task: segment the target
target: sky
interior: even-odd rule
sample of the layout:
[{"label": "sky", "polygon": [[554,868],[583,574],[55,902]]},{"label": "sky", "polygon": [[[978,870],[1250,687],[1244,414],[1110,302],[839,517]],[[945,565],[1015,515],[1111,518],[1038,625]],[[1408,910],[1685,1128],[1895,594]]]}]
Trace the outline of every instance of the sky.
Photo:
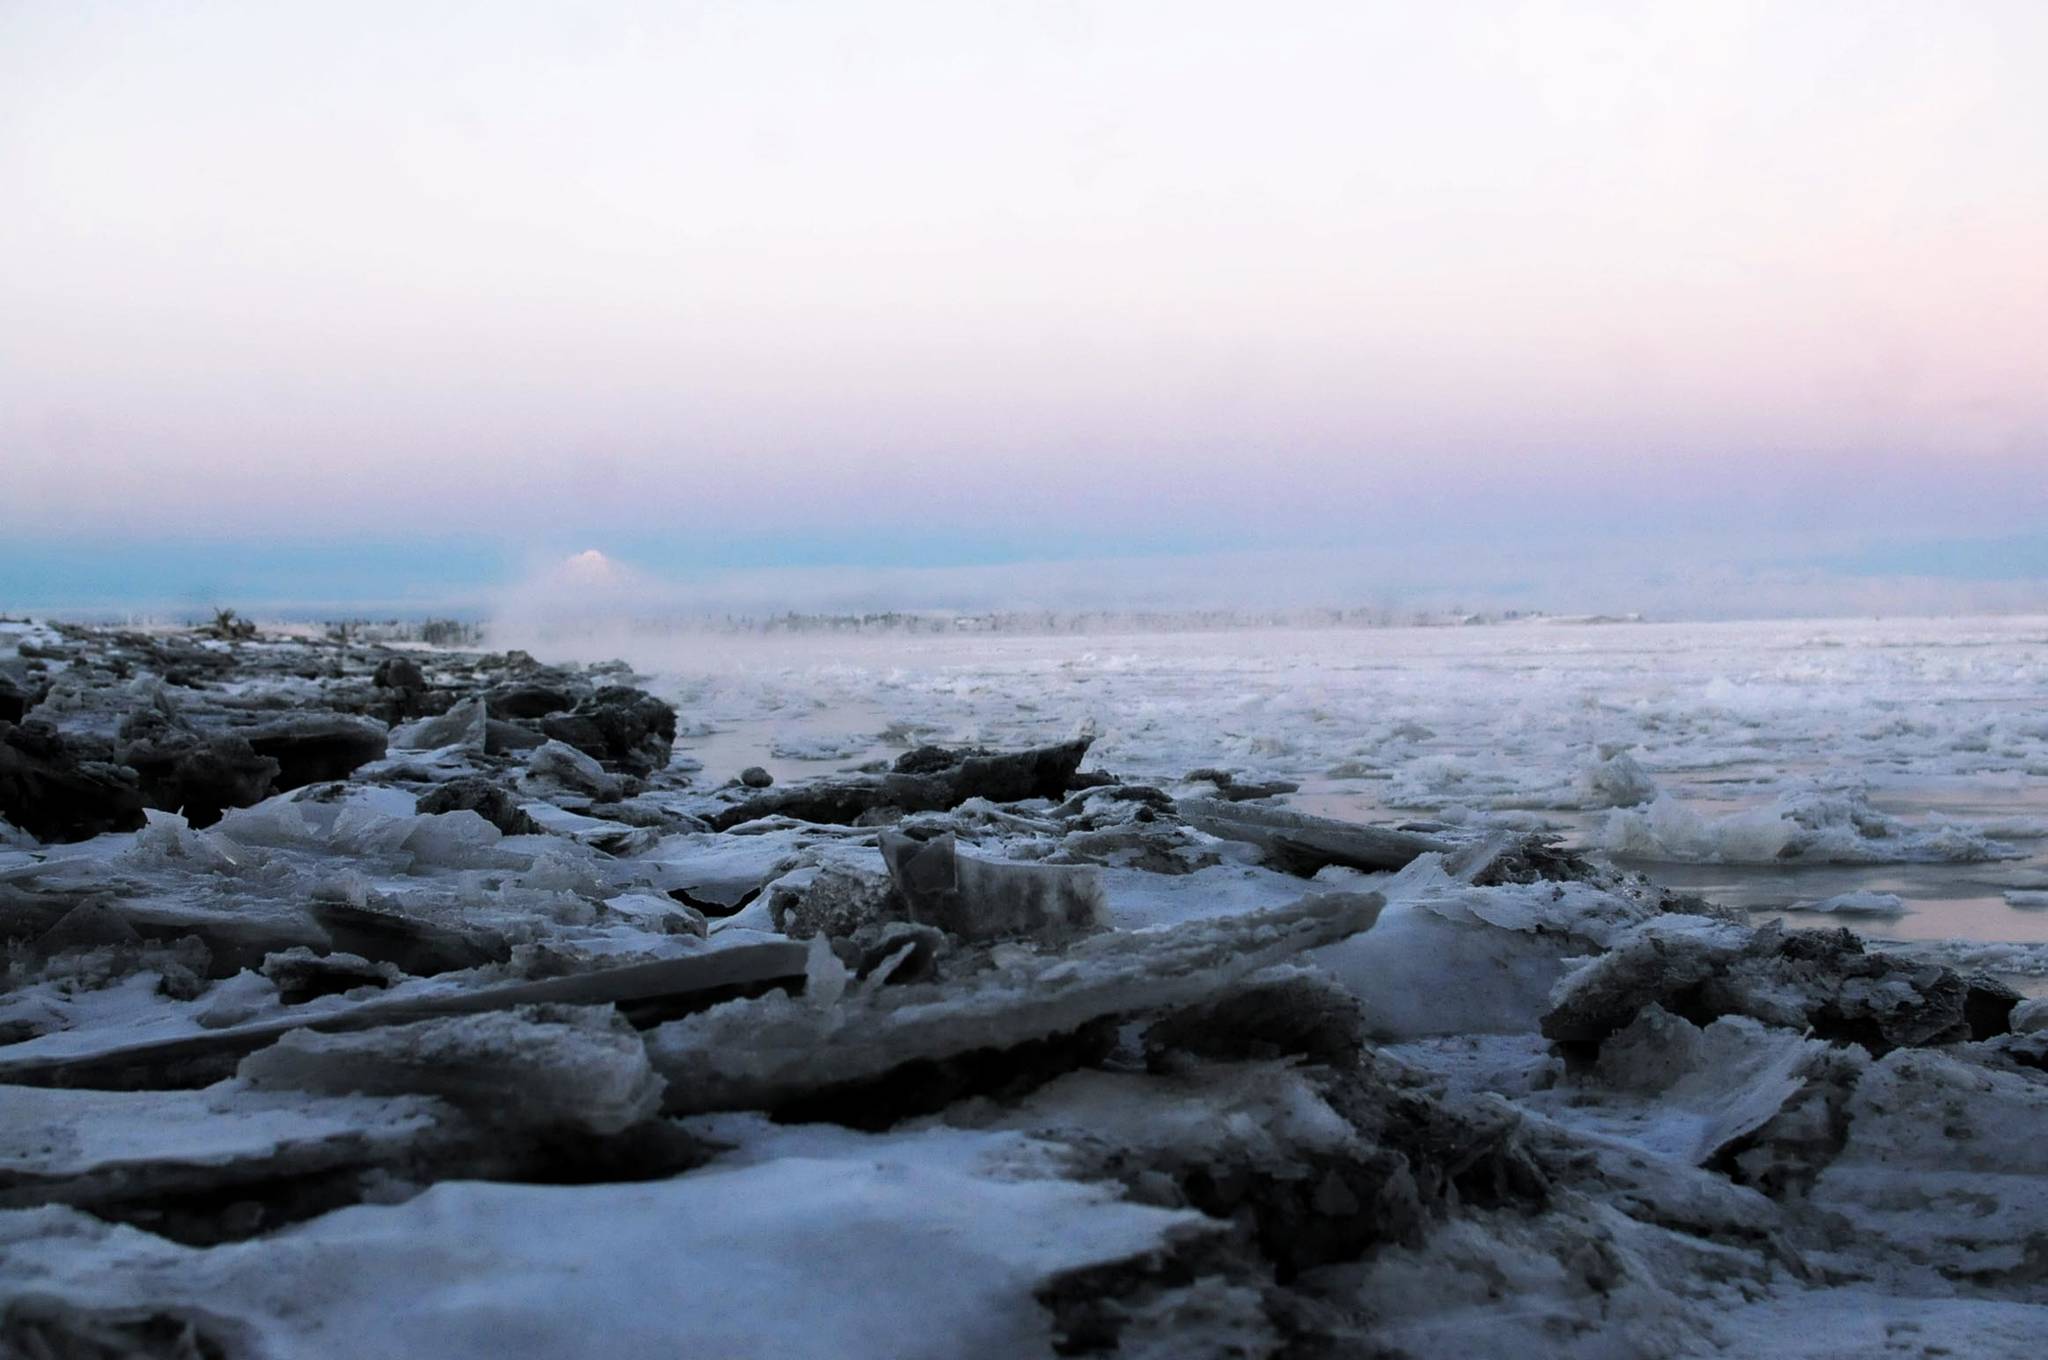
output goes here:
[{"label": "sky", "polygon": [[2048,606],[2048,5],[2029,0],[1646,3],[1059,3],[439,4],[0,1],[0,607],[436,605],[475,599],[591,547],[705,603],[976,604],[1491,599],[1560,610],[1640,606],[1672,612]]}]

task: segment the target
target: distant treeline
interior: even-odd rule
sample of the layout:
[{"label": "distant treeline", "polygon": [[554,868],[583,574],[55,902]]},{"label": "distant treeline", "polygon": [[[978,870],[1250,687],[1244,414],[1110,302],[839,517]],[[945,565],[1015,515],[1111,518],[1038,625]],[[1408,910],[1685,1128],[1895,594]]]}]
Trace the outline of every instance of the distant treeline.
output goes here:
[{"label": "distant treeline", "polygon": [[1086,611],[1018,610],[971,613],[892,611],[865,613],[808,613],[792,611],[759,616],[730,614],[706,618],[673,617],[635,618],[632,627],[657,632],[722,631],[736,633],[887,633],[950,634],[964,632],[1043,634],[1072,633],[1227,631],[1254,628],[1352,628],[1441,627],[1493,624],[1543,617],[1534,611],[1418,611],[1376,607],[1272,610]]},{"label": "distant treeline", "polygon": [[[1143,632],[1216,632],[1266,628],[1339,629],[1481,626],[1526,621],[1593,623],[1641,622],[1641,616],[1555,616],[1532,610],[1415,610],[1380,606],[1337,608],[1166,610],[1009,610],[972,613],[941,611],[887,611],[856,613],[797,612],[709,615],[678,612],[622,616],[601,614],[554,621],[553,632],[624,629],[644,635],[718,633],[749,635],[802,634],[1105,634]],[[469,648],[493,645],[489,621],[452,617],[329,619],[318,624],[332,640],[364,644],[415,643],[444,648]],[[223,636],[239,635],[253,627],[230,610],[219,610],[206,628]]]},{"label": "distant treeline", "polygon": [[437,647],[461,647],[482,645],[485,627],[479,622],[448,618],[375,620],[355,619],[326,621],[325,626],[329,636],[341,641],[369,643],[414,642]]}]

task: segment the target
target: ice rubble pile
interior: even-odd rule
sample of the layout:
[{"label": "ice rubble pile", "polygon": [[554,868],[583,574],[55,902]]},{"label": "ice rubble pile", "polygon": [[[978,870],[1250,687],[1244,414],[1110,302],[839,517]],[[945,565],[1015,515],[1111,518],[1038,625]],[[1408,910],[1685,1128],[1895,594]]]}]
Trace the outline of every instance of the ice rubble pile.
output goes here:
[{"label": "ice rubble pile", "polygon": [[[588,1353],[592,1317],[624,1355],[1772,1355],[1792,1315],[1923,1319],[1958,1354],[2022,1354],[2044,1319],[2048,1042],[2038,1005],[1987,976],[1864,946],[1851,932],[1764,930],[1530,834],[1361,826],[1279,807],[1279,787],[1194,769],[1174,792],[1082,767],[1087,739],[1016,751],[917,747],[889,765],[766,790],[758,780],[701,788],[667,758],[676,715],[617,669],[286,641],[39,629],[16,643],[1,797],[16,832],[0,850],[0,1351],[37,1355],[467,1355]],[[1692,847],[1914,840],[1849,797],[1800,800],[1743,832],[1655,831]],[[1670,824],[1640,766],[1608,752],[1560,800]],[[1868,1334],[1844,1325],[1841,1348],[1800,1354],[1869,1354]]]}]

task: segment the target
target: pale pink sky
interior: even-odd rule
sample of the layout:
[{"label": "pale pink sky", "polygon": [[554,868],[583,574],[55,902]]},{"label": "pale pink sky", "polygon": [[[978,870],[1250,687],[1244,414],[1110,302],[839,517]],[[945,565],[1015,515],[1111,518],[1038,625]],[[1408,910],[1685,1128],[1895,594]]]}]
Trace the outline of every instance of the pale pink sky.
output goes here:
[{"label": "pale pink sky", "polygon": [[1738,513],[1737,527],[1853,547],[1868,532],[2021,533],[2048,513],[2048,6],[2034,0],[1585,3],[659,4],[23,3],[0,7],[0,441],[12,532],[241,534],[254,522],[316,535],[462,528],[575,537],[913,525],[932,512],[1095,534],[1303,536],[1338,544],[1352,522],[1408,533],[1594,509],[1643,530]]}]

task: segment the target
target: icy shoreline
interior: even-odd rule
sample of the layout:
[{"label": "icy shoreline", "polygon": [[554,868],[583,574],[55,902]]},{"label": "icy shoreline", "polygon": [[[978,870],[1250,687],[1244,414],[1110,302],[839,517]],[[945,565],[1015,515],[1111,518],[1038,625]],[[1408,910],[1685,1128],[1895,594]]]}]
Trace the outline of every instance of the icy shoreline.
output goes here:
[{"label": "icy shoreline", "polygon": [[[1660,816],[1658,786],[1706,737],[1600,751],[1591,726],[1506,720],[1492,774],[1404,750],[1436,741],[1420,676],[1393,679],[1370,744],[1338,735],[1341,679],[1295,701],[1278,746],[1254,709],[1302,689],[1299,665],[1250,690],[1137,662],[1157,708],[1072,742],[1070,709],[984,674],[833,672],[660,680],[501,656],[7,625],[0,656],[12,693],[0,794],[23,824],[0,843],[0,917],[11,946],[0,1015],[0,1307],[0,1342],[26,1354],[379,1355],[644,1355],[1713,1355],[2034,1354],[2048,1309],[2039,1263],[2048,1247],[2048,1016],[1999,980],[2026,973],[2023,942],[1876,952],[1848,932],[1762,926],[1538,830],[1545,807],[1598,817],[1614,843],[1875,866],[1922,855],[2004,862],[1998,836],[1904,819],[1854,792],[1788,794],[1759,811]],[[869,751],[787,723],[781,758],[829,773],[736,781],[690,744],[735,721],[734,686],[769,705],[782,685],[894,744],[870,769]],[[1300,775],[1353,762],[1412,804],[1375,825],[1304,815]],[[2027,769],[2048,736],[2015,717],[1966,759]],[[1875,890],[1810,900],[1859,925],[1905,904]],[[1745,709],[1766,731],[1808,700]]]}]

